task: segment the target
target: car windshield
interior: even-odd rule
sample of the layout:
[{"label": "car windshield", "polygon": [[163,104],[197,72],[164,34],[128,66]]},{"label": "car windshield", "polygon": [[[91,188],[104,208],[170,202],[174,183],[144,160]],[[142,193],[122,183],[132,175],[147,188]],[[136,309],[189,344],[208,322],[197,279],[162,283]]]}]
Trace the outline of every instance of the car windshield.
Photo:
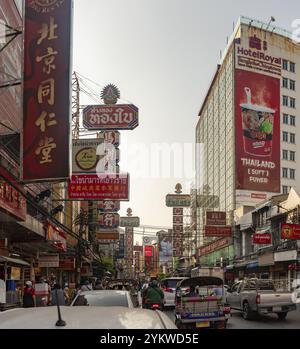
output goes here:
[{"label": "car windshield", "polygon": [[176,289],[176,287],[177,283],[181,281],[181,279],[169,279],[165,281],[166,287],[169,288]]},{"label": "car windshield", "polygon": [[119,306],[128,307],[128,302],[126,297],[125,294],[116,293],[108,293],[106,292],[102,294],[89,294],[79,295],[73,305],[76,306]]}]

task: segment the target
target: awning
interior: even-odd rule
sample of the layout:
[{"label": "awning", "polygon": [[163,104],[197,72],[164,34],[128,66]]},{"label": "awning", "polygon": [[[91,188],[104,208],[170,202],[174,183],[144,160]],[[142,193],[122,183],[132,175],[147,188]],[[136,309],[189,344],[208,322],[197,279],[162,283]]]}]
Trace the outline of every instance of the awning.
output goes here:
[{"label": "awning", "polygon": [[252,269],[260,267],[259,266],[259,265],[258,261],[257,261],[247,264],[246,269]]},{"label": "awning", "polygon": [[0,256],[0,262],[7,262],[15,264],[17,264],[25,266],[29,266],[31,265],[27,262],[20,259],[16,259],[4,256]]}]

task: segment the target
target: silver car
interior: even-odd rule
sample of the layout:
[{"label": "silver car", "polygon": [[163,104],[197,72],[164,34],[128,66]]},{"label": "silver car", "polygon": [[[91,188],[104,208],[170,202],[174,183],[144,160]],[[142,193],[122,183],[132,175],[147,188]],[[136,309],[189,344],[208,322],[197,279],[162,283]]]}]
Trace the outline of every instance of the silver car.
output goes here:
[{"label": "silver car", "polygon": [[167,307],[175,307],[175,294],[177,283],[187,278],[181,277],[170,277],[172,278],[167,278],[162,280],[160,283],[160,285],[164,293],[165,302],[164,306]]},{"label": "silver car", "polygon": [[0,313],[0,329],[176,329],[175,324],[163,313],[159,311],[146,310],[137,308],[133,309],[122,307],[72,307],[64,306],[60,307],[62,319],[65,323],[65,326],[59,327],[56,325],[58,320],[58,313],[56,305],[50,307],[28,308],[19,308]]},{"label": "silver car", "polygon": [[96,290],[94,291],[84,291],[79,293],[75,298],[71,304],[71,306],[94,306],[101,307],[99,306],[106,307],[119,306],[130,308],[134,308],[134,304],[131,295],[129,291],[117,290]]}]

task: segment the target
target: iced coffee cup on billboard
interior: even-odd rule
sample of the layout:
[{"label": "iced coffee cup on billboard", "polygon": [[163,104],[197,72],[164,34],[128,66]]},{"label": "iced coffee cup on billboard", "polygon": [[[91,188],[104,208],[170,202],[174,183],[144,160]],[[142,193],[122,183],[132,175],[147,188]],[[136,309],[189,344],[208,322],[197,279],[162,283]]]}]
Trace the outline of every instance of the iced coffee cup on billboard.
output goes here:
[{"label": "iced coffee cup on billboard", "polygon": [[257,156],[266,157],[272,155],[272,146],[273,136],[274,118],[275,110],[262,105],[252,104],[252,99],[251,92],[250,88],[246,87],[245,91],[247,98],[247,103],[242,104],[240,105],[242,114],[243,133],[243,137],[244,149],[246,153]]}]

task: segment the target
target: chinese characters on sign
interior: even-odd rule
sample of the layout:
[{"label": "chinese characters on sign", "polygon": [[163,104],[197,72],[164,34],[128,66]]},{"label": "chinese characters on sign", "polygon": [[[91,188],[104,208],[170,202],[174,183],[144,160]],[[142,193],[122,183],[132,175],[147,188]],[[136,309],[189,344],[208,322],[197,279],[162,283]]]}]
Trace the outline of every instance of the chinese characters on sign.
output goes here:
[{"label": "chinese characters on sign", "polygon": [[209,226],[221,225],[222,226],[226,225],[226,212],[219,212],[207,211],[206,214],[206,224]]},{"label": "chinese characters on sign", "polygon": [[128,173],[123,175],[73,175],[70,182],[68,187],[69,195],[69,199],[78,199],[101,200],[108,200],[125,201],[129,201],[129,177]]},{"label": "chinese characters on sign", "polygon": [[23,130],[23,165],[22,176],[24,181],[36,181],[62,179],[68,178],[70,174],[69,147],[70,127],[70,84],[71,70],[70,66],[71,58],[71,12],[72,0],[57,1],[57,6],[50,6],[49,2],[41,5],[41,1],[33,0],[25,0],[24,56],[24,107]]}]

